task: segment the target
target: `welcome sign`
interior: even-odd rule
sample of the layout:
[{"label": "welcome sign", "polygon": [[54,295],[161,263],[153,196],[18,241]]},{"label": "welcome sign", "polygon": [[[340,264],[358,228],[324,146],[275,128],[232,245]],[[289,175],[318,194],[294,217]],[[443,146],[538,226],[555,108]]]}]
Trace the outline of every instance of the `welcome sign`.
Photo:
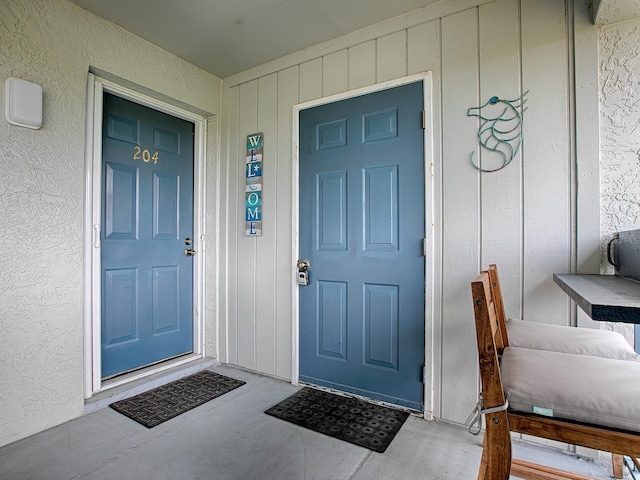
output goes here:
[{"label": "welcome sign", "polygon": [[246,140],[245,195],[245,235],[250,236],[262,236],[262,171],[263,149],[263,132],[248,135]]}]

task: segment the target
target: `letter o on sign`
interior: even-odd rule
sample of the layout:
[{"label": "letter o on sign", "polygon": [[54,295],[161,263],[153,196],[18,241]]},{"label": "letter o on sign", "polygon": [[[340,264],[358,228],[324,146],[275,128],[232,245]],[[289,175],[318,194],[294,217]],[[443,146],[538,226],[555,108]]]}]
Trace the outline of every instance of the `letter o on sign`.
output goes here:
[{"label": "letter o on sign", "polygon": [[260,196],[256,193],[252,193],[248,195],[247,199],[247,203],[251,206],[255,206],[259,204]]}]

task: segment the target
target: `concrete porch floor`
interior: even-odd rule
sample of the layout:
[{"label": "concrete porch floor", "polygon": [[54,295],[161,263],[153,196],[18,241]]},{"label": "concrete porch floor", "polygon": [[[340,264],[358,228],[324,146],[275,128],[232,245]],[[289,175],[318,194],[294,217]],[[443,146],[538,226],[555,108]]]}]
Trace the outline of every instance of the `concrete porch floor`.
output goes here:
[{"label": "concrete porch floor", "polygon": [[[410,417],[383,455],[297,426],[264,414],[265,410],[299,389],[289,383],[226,366],[217,366],[210,370],[248,382],[243,386],[150,430],[108,408],[103,408],[33,436],[0,448],[0,479],[69,480],[73,479],[236,480],[256,479],[265,480],[303,479],[308,480],[446,480],[476,479],[480,459],[482,436],[474,437],[462,427]],[[604,479],[612,478],[610,466],[604,461],[584,460],[555,449],[541,447],[518,441],[514,446],[516,456]]]}]

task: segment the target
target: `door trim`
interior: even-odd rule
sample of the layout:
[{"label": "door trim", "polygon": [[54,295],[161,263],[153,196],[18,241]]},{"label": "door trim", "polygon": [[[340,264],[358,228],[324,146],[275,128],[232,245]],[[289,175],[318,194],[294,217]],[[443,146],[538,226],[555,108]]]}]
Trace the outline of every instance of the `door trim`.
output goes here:
[{"label": "door trim", "polygon": [[[204,220],[206,189],[206,137],[207,121],[205,117],[175,106],[89,73],[87,86],[86,135],[85,155],[84,264],[84,397],[88,399],[97,392],[120,385],[205,356],[204,319],[204,276],[205,225]],[[193,317],[194,323],[193,354],[167,362],[106,382],[101,380],[101,283],[100,234],[102,201],[101,196],[102,168],[102,122],[103,108],[102,101],[104,91],[112,94],[188,121],[194,124],[194,249],[199,253],[194,257],[193,274]]]},{"label": "door trim", "polygon": [[435,292],[434,274],[438,259],[436,258],[440,232],[435,225],[436,200],[435,189],[435,171],[433,105],[433,86],[432,73],[429,71],[392,80],[294,105],[293,110],[292,141],[293,162],[292,185],[292,209],[293,243],[291,263],[292,305],[292,384],[299,385],[299,287],[297,283],[295,266],[299,257],[299,115],[302,110],[400,86],[421,81],[423,85],[424,106],[426,127],[424,131],[425,213],[425,237],[427,241],[425,264],[425,339],[424,350],[425,354],[424,395],[424,418],[433,419],[435,390],[435,361],[433,336],[434,332],[435,308],[434,296]]}]

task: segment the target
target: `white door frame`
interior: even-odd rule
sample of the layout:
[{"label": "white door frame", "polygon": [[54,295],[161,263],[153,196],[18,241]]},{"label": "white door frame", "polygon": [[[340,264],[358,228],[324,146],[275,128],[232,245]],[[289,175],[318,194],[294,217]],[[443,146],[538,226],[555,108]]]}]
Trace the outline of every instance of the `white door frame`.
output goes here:
[{"label": "white door frame", "polygon": [[[84,361],[85,368],[84,382],[85,398],[89,398],[97,392],[123,384],[205,356],[204,320],[204,240],[205,226],[204,219],[205,193],[206,137],[207,121],[204,117],[140,93],[108,80],[100,78],[90,73],[87,91],[87,124],[85,158],[85,211],[84,234],[84,327],[85,336]],[[193,311],[194,323],[193,354],[180,358],[175,361],[162,363],[150,368],[106,382],[101,380],[101,268],[100,239],[102,196],[102,148],[103,92],[111,93],[123,98],[188,121],[194,124],[194,249],[197,253],[193,258]]]},{"label": "white door frame", "polygon": [[434,299],[435,291],[434,277],[436,261],[436,250],[435,245],[439,243],[435,237],[441,233],[435,229],[435,216],[436,206],[434,167],[435,158],[434,153],[433,104],[433,82],[431,72],[424,72],[306,102],[293,106],[293,145],[292,206],[293,244],[291,264],[292,268],[292,299],[292,384],[297,385],[299,381],[299,288],[297,283],[295,266],[299,257],[299,115],[302,110],[416,82],[423,81],[425,122],[424,139],[424,147],[425,237],[426,241],[425,252],[425,337],[424,406],[424,418],[433,419],[435,358],[433,344],[435,305]]}]

